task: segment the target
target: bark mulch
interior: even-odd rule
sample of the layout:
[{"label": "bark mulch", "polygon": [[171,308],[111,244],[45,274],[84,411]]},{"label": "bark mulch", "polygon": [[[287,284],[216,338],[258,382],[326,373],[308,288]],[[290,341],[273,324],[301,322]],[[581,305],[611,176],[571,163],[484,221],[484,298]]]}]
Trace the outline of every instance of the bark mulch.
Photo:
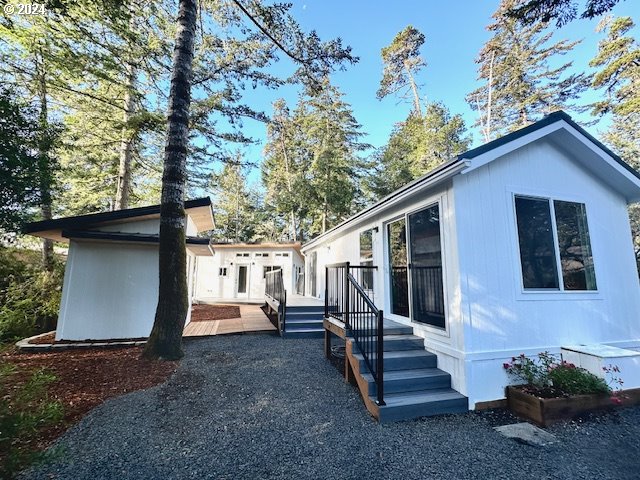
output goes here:
[{"label": "bark mulch", "polygon": [[56,376],[56,380],[48,387],[49,400],[62,402],[65,421],[40,433],[34,446],[36,450],[44,448],[92,409],[109,398],[138,390],[146,389],[163,382],[178,369],[179,361],[151,361],[140,358],[142,347],[109,348],[107,349],[68,350],[57,352],[29,353],[18,353],[12,350],[0,355],[0,361],[14,364],[17,368],[17,372],[11,376],[11,387],[15,389],[26,382],[33,372],[43,368]]},{"label": "bark mulch", "polygon": [[194,305],[192,308],[191,321],[197,322],[198,321],[209,321],[241,318],[240,307],[233,305]]}]

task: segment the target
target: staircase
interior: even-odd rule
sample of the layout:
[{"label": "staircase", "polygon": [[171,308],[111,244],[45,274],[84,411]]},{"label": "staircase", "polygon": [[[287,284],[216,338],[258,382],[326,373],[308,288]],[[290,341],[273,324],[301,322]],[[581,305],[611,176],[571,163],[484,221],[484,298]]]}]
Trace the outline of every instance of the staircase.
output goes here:
[{"label": "staircase", "polygon": [[462,413],[468,411],[468,398],[451,388],[451,379],[449,374],[437,368],[437,356],[425,350],[422,338],[413,335],[413,328],[385,319],[384,326],[383,360],[384,368],[384,405],[380,406],[375,403],[376,395],[376,386],[373,376],[369,372],[364,358],[358,351],[357,347],[352,339],[347,339],[347,357],[357,383],[369,412],[382,423],[414,419],[420,417],[451,413]]},{"label": "staircase", "polygon": [[323,338],[324,334],[323,324],[324,310],[324,306],[300,306],[286,305],[286,319],[284,329],[282,333],[282,338]]}]

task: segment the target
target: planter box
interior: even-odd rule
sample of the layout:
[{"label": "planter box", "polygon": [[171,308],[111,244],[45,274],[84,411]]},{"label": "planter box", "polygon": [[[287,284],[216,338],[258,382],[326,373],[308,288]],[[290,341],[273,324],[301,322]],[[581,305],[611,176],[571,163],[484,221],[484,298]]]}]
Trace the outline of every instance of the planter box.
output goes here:
[{"label": "planter box", "polygon": [[613,407],[614,405],[609,394],[579,395],[563,398],[550,398],[544,399],[525,392],[518,388],[509,386],[507,390],[507,399],[510,410],[516,414],[544,427],[548,426],[559,421],[571,419],[581,414],[600,409]]}]

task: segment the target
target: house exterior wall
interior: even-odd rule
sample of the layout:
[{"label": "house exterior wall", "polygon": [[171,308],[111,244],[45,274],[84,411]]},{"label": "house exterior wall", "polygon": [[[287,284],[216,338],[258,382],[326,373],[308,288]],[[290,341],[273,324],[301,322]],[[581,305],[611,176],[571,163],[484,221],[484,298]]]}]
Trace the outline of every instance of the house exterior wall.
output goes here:
[{"label": "house exterior wall", "polygon": [[[199,299],[226,299],[243,298],[263,301],[265,287],[264,266],[278,266],[282,268],[285,287],[288,293],[295,292],[295,283],[296,277],[294,268],[305,264],[295,249],[288,247],[276,247],[226,248],[214,248],[214,257],[198,257],[196,288],[195,286],[195,297]],[[248,295],[237,294],[238,280],[238,265],[246,265],[248,269]],[[226,276],[220,275],[220,269],[226,269]],[[261,256],[265,252],[269,257]],[[238,255],[248,254],[248,257]],[[281,256],[285,253],[289,256]]]},{"label": "house exterior wall", "polygon": [[[373,301],[379,309],[383,310],[385,317],[413,327],[415,335],[424,338],[425,348],[438,355],[438,367],[452,375],[452,388],[465,393],[466,371],[464,359],[455,354],[464,348],[464,327],[462,323],[460,284],[458,267],[456,222],[454,206],[454,193],[450,182],[435,188],[420,192],[403,201],[390,206],[368,220],[353,223],[350,227],[309,247],[302,247],[306,260],[306,293],[310,295],[311,277],[310,279],[311,259],[313,253],[317,254],[317,298],[324,298],[325,278],[325,265],[349,261],[355,265],[360,264],[360,232],[377,228],[377,232],[373,232],[373,265],[378,267],[374,277]],[[440,204],[440,216],[444,288],[446,316],[446,330],[412,322],[408,318],[390,314],[389,283],[390,272],[387,260],[387,252],[388,248],[385,231],[387,223],[409,214],[436,204]]]},{"label": "house exterior wall", "polygon": [[[504,388],[509,381],[501,364],[522,353],[534,355],[546,350],[558,354],[562,345],[602,343],[623,347],[637,347],[640,343],[640,290],[625,199],[576,164],[574,160],[543,139],[528,145],[477,169],[454,178],[457,245],[459,260],[461,307],[464,345],[450,353],[456,358],[464,359],[466,386],[461,392],[469,396],[470,404],[504,398]],[[518,194],[585,203],[598,291],[594,292],[527,292],[523,289],[513,194]]]},{"label": "house exterior wall", "polygon": [[[150,334],[156,311],[158,295],[158,244],[126,243],[103,241],[81,241],[71,240],[67,259],[56,339],[72,340],[128,338],[146,337]],[[158,234],[160,220],[152,219],[99,226],[100,231],[148,234]],[[189,303],[191,303],[195,289],[197,257],[187,249],[187,266],[186,271]],[[187,235],[195,235],[197,230],[191,218],[187,216]],[[189,323],[191,315],[190,308],[185,323]]]}]

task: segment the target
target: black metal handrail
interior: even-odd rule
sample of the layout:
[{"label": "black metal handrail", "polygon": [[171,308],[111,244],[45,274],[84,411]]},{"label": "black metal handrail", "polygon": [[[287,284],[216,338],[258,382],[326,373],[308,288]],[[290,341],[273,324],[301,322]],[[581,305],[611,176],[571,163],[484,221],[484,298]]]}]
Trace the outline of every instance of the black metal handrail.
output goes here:
[{"label": "black metal handrail", "polygon": [[277,303],[277,326],[280,336],[285,331],[286,323],[286,303],[287,293],[284,284],[282,269],[265,272],[265,296],[267,296]]},{"label": "black metal handrail", "polygon": [[372,266],[353,266],[348,262],[326,266],[325,273],[325,317],[336,319],[344,323],[345,328],[352,337],[374,379],[376,386],[376,403],[384,406],[384,371],[383,367],[384,355],[383,335],[384,337],[383,312],[377,308],[367,292],[373,292],[373,283],[365,290],[359,280],[368,269],[372,272],[378,267]]}]

